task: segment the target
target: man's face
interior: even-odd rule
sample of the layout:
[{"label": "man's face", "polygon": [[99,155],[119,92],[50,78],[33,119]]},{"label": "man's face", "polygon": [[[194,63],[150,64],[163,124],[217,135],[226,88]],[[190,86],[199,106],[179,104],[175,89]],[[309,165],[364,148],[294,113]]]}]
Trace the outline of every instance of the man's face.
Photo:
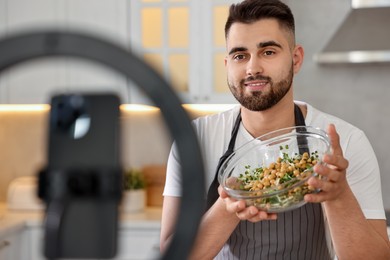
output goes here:
[{"label": "man's face", "polygon": [[293,58],[293,36],[285,30],[281,28],[276,20],[272,19],[264,19],[251,24],[234,23],[230,29],[227,41],[227,47],[228,55],[225,61],[228,77],[228,84],[231,91],[235,98],[246,108],[253,111],[262,111],[270,108],[281,100],[291,88],[294,73]]}]

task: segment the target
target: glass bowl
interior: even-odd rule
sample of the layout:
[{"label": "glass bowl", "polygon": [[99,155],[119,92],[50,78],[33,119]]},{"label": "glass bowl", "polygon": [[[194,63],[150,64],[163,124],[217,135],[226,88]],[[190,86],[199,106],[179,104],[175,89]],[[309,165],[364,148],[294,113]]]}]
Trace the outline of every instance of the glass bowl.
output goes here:
[{"label": "glass bowl", "polygon": [[261,210],[271,213],[279,213],[298,208],[306,203],[303,198],[305,194],[320,192],[307,184],[308,179],[314,176],[321,178],[318,174],[313,171],[313,166],[318,163],[323,163],[322,160],[323,155],[329,152],[330,146],[329,138],[323,130],[309,126],[298,126],[294,127],[285,128],[268,133],[252,140],[234,151],[225,161],[221,166],[218,175],[219,182],[226,192],[232,197],[238,200],[245,200],[248,207],[252,205]]}]

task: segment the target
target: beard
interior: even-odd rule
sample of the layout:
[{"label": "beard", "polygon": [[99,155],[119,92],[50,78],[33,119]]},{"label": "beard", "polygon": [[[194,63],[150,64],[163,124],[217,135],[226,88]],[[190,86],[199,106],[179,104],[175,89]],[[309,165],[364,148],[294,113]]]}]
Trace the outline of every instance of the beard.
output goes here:
[{"label": "beard", "polygon": [[[265,76],[259,75],[255,77],[252,76],[240,81],[239,86],[234,86],[234,84],[228,81],[228,85],[233,95],[236,99],[241,105],[249,110],[254,111],[263,111],[268,109],[272,107],[276,104],[287,94],[290,89],[292,85],[293,77],[293,66],[291,66],[290,70],[287,76],[281,80],[277,82],[273,82],[272,78]],[[256,91],[249,94],[245,94],[245,82],[254,80],[265,80],[269,82],[270,86],[269,94],[262,91]]]}]

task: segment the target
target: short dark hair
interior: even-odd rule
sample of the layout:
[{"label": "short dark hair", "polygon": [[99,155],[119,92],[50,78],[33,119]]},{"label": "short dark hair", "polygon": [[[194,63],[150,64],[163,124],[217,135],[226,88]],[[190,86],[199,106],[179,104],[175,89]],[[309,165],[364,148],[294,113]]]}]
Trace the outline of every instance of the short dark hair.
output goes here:
[{"label": "short dark hair", "polygon": [[245,0],[241,2],[230,6],[229,13],[225,26],[225,38],[227,38],[230,29],[233,23],[238,22],[248,24],[255,22],[262,19],[272,18],[277,20],[281,26],[291,32],[295,37],[295,26],[294,17],[289,7],[285,4],[278,0]]}]

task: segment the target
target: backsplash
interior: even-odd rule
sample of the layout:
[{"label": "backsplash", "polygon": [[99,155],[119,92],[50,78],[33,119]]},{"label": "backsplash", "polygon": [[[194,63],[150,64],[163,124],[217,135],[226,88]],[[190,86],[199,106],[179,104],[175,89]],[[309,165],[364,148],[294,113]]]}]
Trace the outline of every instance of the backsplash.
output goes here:
[{"label": "backsplash", "polygon": [[[47,149],[48,119],[49,111],[47,106],[46,109],[27,111],[4,111],[0,110],[0,202],[5,201],[7,189],[10,182],[17,177],[35,175],[46,165]],[[172,142],[172,139],[159,109],[152,107],[146,107],[146,109],[136,110],[136,111],[124,108],[121,109],[121,136],[122,161],[124,169],[131,168],[139,168],[162,167],[166,164]],[[184,107],[190,119],[216,112],[221,110],[228,109],[232,105],[225,105],[220,108],[212,106],[201,106],[207,110],[199,109],[186,105]]]},{"label": "backsplash", "polygon": [[[48,124],[48,110],[42,111],[0,111],[0,142],[1,146],[0,153],[0,201],[6,201],[6,192],[9,184],[15,177],[34,175],[38,173],[40,169],[46,165],[47,140]],[[140,168],[146,165],[161,165],[165,164],[168,156],[172,140],[167,130],[158,108],[145,111],[121,111],[122,155],[123,167],[128,168],[133,167]]]}]

